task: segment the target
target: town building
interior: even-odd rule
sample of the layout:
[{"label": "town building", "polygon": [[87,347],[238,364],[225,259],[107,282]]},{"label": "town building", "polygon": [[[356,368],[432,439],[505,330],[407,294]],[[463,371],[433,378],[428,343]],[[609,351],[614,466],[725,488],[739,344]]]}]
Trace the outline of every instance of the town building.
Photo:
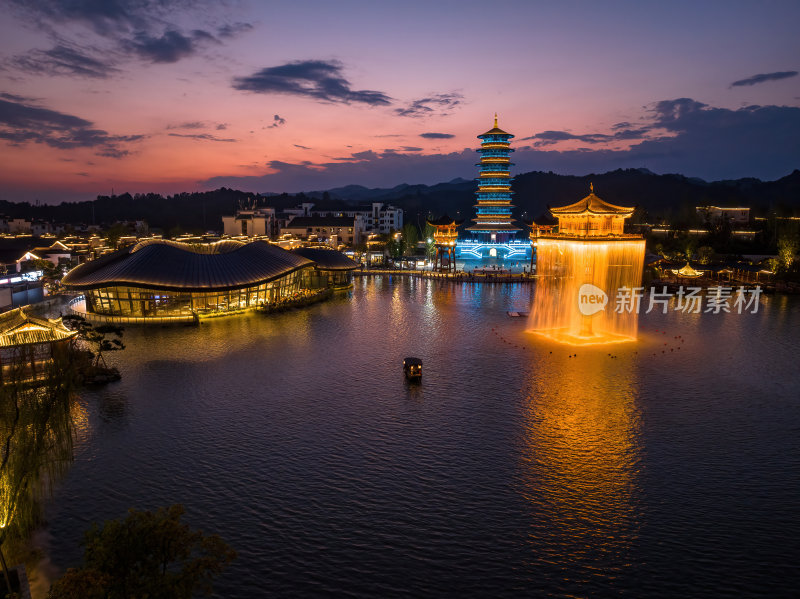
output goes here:
[{"label": "town building", "polygon": [[282,235],[289,234],[304,240],[315,239],[319,242],[336,247],[340,244],[355,245],[361,243],[364,232],[363,227],[363,220],[356,217],[340,216],[305,216],[292,218],[281,230]]},{"label": "town building", "polygon": [[274,208],[265,207],[246,210],[240,210],[233,216],[222,216],[224,236],[235,237],[241,236],[248,237],[263,237],[272,238],[278,234],[278,226],[276,216],[276,212]]},{"label": "town building", "polygon": [[699,206],[695,208],[697,213],[703,221],[707,221],[713,223],[728,221],[733,225],[747,225],[750,221],[750,207],[728,207],[706,206]]},{"label": "town building", "polygon": [[[194,322],[201,316],[222,314],[287,303],[305,296],[319,288],[308,284],[314,277],[314,268],[330,271],[342,268],[331,264],[326,265],[261,240],[246,243],[229,239],[210,244],[187,244],[151,238],[118,250],[76,267],[65,276],[62,282],[69,290],[83,292],[83,304],[75,306],[76,310],[95,320],[125,323],[174,322]],[[355,262],[349,261],[351,269],[358,267]],[[326,274],[332,284],[337,281]]]},{"label": "town building", "polygon": [[[273,239],[286,234],[297,235],[304,239],[311,235],[317,235],[329,239],[332,233],[324,229],[326,225],[311,224],[314,231],[302,231],[303,223],[307,229],[310,221],[292,222],[298,218],[312,218],[322,219],[329,218],[350,219],[347,228],[353,228],[352,233],[348,231],[332,232],[339,235],[339,243],[358,244],[370,234],[386,234],[403,228],[403,209],[381,202],[374,202],[370,205],[360,206],[344,210],[314,210],[314,202],[305,202],[296,207],[279,210],[269,207],[238,210],[234,216],[222,216],[224,235],[230,237],[265,237]],[[335,227],[345,226],[341,224]]]}]

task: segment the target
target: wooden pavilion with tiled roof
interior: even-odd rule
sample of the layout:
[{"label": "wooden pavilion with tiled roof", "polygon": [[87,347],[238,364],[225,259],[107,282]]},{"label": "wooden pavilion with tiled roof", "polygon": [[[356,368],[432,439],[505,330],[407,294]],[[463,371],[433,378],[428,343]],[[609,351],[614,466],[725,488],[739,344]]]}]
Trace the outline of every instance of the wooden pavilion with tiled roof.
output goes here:
[{"label": "wooden pavilion with tiled roof", "polygon": [[445,214],[437,219],[428,219],[426,223],[434,228],[433,238],[436,251],[434,263],[434,269],[443,272],[455,271],[455,251],[458,234],[457,229],[464,221],[457,221]]},{"label": "wooden pavilion with tiled roof", "polygon": [[0,383],[7,384],[13,382],[27,382],[44,379],[48,376],[48,367],[58,352],[65,351],[70,341],[77,335],[76,331],[69,330],[60,319],[46,319],[29,316],[22,307],[0,314]]},{"label": "wooden pavilion with tiled roof", "polygon": [[562,236],[590,237],[595,236],[620,236],[624,234],[624,221],[632,215],[635,209],[634,207],[624,207],[611,204],[601,199],[594,193],[593,184],[590,184],[590,194],[577,202],[569,205],[550,209],[551,214],[558,219],[558,233]]}]

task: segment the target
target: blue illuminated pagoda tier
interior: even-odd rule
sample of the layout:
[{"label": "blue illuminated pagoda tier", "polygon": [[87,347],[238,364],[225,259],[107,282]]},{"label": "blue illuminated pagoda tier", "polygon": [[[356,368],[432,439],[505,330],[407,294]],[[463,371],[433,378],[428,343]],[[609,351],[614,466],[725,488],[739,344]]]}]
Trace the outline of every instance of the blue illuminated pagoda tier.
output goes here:
[{"label": "blue illuminated pagoda tier", "polygon": [[512,180],[509,170],[513,165],[510,161],[510,153],[514,151],[510,146],[509,140],[515,136],[500,129],[495,115],[494,128],[478,136],[481,140],[480,155],[478,185],[475,224],[466,228],[479,242],[504,244],[513,240],[516,233],[522,229],[512,220],[511,185]]}]

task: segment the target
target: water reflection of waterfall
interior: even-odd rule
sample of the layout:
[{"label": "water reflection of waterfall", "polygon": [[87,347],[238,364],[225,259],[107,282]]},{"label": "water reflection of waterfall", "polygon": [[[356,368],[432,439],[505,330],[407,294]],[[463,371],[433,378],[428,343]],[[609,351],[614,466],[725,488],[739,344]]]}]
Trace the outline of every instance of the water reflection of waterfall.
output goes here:
[{"label": "water reflection of waterfall", "polygon": [[57,362],[50,365],[52,375],[35,386],[6,378],[6,384],[0,387],[0,547],[8,560],[17,564],[24,544],[33,530],[42,522],[44,501],[50,494],[54,486],[68,469],[73,457],[73,433],[74,429],[70,378],[68,366]]},{"label": "water reflection of waterfall", "polygon": [[638,526],[636,500],[638,467],[640,452],[637,439],[639,423],[636,401],[636,382],[625,359],[611,359],[605,352],[584,352],[579,359],[553,357],[538,363],[523,416],[522,471],[521,493],[528,499],[531,511],[530,541],[533,559],[558,570],[565,594],[572,596],[590,595],[600,585],[607,590],[632,561],[631,548]]}]

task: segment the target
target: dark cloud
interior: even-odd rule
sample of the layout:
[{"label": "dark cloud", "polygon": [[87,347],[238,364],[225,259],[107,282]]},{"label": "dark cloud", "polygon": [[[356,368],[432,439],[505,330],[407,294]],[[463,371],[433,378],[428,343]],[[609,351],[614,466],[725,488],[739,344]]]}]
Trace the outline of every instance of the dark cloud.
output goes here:
[{"label": "dark cloud", "polygon": [[565,131],[558,131],[550,130],[537,133],[532,136],[521,138],[520,141],[535,140],[534,147],[540,147],[551,146],[563,141],[569,141],[574,140],[589,144],[607,144],[616,141],[641,140],[650,132],[651,127],[647,126],[636,129],[622,129],[617,126],[620,125],[630,126],[629,123],[619,123],[611,128],[616,130],[612,134],[599,133],[575,134]]},{"label": "dark cloud", "polygon": [[312,148],[305,146],[297,144],[293,144],[294,146],[294,147],[305,150],[311,150]]},{"label": "dark cloud", "polygon": [[432,94],[426,97],[414,100],[404,107],[395,108],[395,113],[400,116],[412,117],[416,118],[435,115],[446,115],[463,102],[463,95],[456,92],[442,94]]},{"label": "dark cloud", "polygon": [[[214,10],[216,4],[204,0],[10,0],[13,10],[22,18],[46,32],[57,44],[52,50],[34,50],[13,60],[13,66],[40,74],[73,75],[100,78],[113,74],[116,69],[108,60],[108,55],[117,55],[117,63],[122,61],[121,53],[138,57],[152,63],[173,63],[195,54],[207,44],[221,43],[217,37],[228,39],[253,28],[249,23],[223,24],[213,32],[200,29],[184,32],[175,23],[183,13]],[[69,29],[65,25],[80,23],[87,26],[99,36],[102,48],[87,45],[85,35],[78,40],[73,27],[72,42],[63,37]]]},{"label": "dark cloud", "polygon": [[62,42],[47,50],[35,49],[25,54],[12,57],[10,61],[11,65],[30,74],[57,76],[75,76],[102,79],[114,74],[117,70],[110,61],[92,57],[82,50],[66,42]]},{"label": "dark cloud", "polygon": [[228,124],[226,123],[220,123],[216,125],[216,130],[226,130],[228,126]]},{"label": "dark cloud", "polygon": [[16,6],[20,12],[42,28],[48,29],[53,26],[67,22],[80,22],[88,25],[97,33],[105,36],[133,29],[143,29],[152,17],[161,12],[162,5],[175,4],[165,1],[155,0],[151,1],[141,0],[10,0],[11,4]]},{"label": "dark cloud", "polygon": [[446,133],[430,132],[425,132],[418,136],[426,139],[450,139],[455,137],[455,135]]},{"label": "dark cloud", "polygon": [[43,29],[51,32],[66,23],[78,22],[87,25],[97,34],[105,37],[116,38],[122,34],[138,31],[152,33],[161,29],[177,14],[188,9],[199,10],[203,4],[213,8],[213,4],[203,0],[8,0],[21,16]]},{"label": "dark cloud", "polygon": [[217,36],[221,38],[232,38],[242,33],[248,32],[254,28],[250,23],[238,22],[231,24],[227,24],[220,26],[217,30]]},{"label": "dark cloud", "polygon": [[186,122],[174,124],[169,124],[165,129],[202,129],[207,127],[207,124],[201,121],[192,121],[190,122]]},{"label": "dark cloud", "polygon": [[277,114],[276,113],[273,117],[273,122],[267,127],[270,128],[276,128],[286,124],[286,119],[282,118]]},{"label": "dark cloud", "polygon": [[0,98],[11,101],[11,102],[26,103],[34,102],[35,100],[33,98],[25,97],[5,92],[0,92]]},{"label": "dark cloud", "polygon": [[626,129],[618,130],[614,133],[613,138],[615,140],[631,140],[644,139],[651,131],[652,127],[643,127],[636,129]]},{"label": "dark cloud", "polygon": [[779,80],[794,77],[798,75],[798,71],[785,71],[779,72],[758,74],[745,79],[739,80],[731,83],[730,87],[746,86],[750,86],[769,81]]},{"label": "dark cloud", "polygon": [[98,155],[100,156],[117,159],[120,159],[130,155],[130,151],[116,147],[107,147],[97,152]]},{"label": "dark cloud", "polygon": [[189,134],[169,133],[168,136],[176,137],[185,138],[204,141],[225,142],[235,142],[238,140],[230,138],[220,138],[210,134],[205,133],[199,134]]},{"label": "dark cloud", "polygon": [[355,152],[351,155],[353,159],[360,160],[373,160],[379,157],[379,154],[372,150],[364,150],[366,151]]},{"label": "dark cloud", "polygon": [[391,98],[382,92],[369,90],[353,90],[349,81],[342,76],[343,66],[336,61],[310,60],[293,62],[278,66],[265,68],[247,77],[238,77],[233,80],[234,89],[259,93],[269,93],[288,94],[308,97],[327,102],[344,103],[356,102],[371,105],[391,105]]},{"label": "dark cloud", "polygon": [[151,36],[142,32],[137,33],[133,39],[123,41],[121,45],[129,51],[134,53],[144,60],[154,63],[173,63],[196,53],[203,43],[217,41],[213,36],[203,30],[195,30],[188,36],[176,30],[169,30],[160,36]]},{"label": "dark cloud", "polygon": [[420,147],[410,146],[404,146],[403,145],[402,150],[408,152],[419,152],[423,150],[424,149]]},{"label": "dark cloud", "polygon": [[613,136],[606,134],[586,134],[578,135],[563,131],[549,130],[537,133],[532,136],[523,138],[519,141],[535,140],[534,147],[540,147],[552,145],[562,141],[577,140],[586,143],[594,144],[601,143],[607,143],[613,140]]},{"label": "dark cloud", "polygon": [[119,157],[126,155],[130,152],[121,146],[144,139],[143,135],[119,136],[111,135],[106,131],[94,128],[91,121],[24,102],[9,101],[2,99],[0,103],[0,140],[4,140],[14,145],[23,145],[28,142],[41,143],[58,149],[95,148],[97,154],[102,156]]},{"label": "dark cloud", "polygon": [[[788,174],[800,165],[800,108],[784,106],[750,106],[735,110],[711,107],[687,98],[656,102],[652,105],[641,127],[619,126],[616,131],[644,132],[649,136],[624,149],[607,149],[596,143],[587,148],[572,150],[515,146],[514,163],[516,173],[538,170],[580,175],[623,168],[645,168],[658,173],[679,173],[708,180],[729,179],[750,176],[771,180]],[[273,162],[268,165],[273,173],[249,177],[216,177],[203,183],[210,189],[224,186],[254,191],[296,191],[331,188],[355,183],[367,186],[385,186],[403,183],[435,183],[454,178],[475,176],[474,146],[460,152],[437,154],[365,151],[319,164]],[[564,137],[563,131],[548,137]]]}]

